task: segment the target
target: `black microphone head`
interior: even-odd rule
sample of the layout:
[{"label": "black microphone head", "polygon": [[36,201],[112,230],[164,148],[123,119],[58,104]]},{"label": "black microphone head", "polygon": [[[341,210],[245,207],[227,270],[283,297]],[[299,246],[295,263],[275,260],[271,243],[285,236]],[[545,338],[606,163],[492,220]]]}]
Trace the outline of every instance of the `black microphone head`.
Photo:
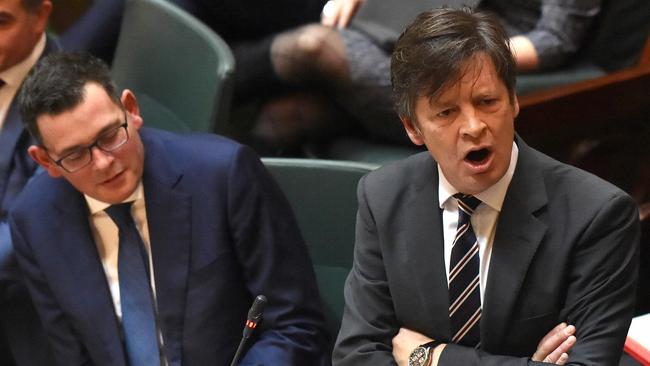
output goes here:
[{"label": "black microphone head", "polygon": [[248,313],[248,319],[253,320],[259,320],[262,316],[264,309],[265,306],[267,302],[267,298],[263,295],[258,295],[255,299]]}]

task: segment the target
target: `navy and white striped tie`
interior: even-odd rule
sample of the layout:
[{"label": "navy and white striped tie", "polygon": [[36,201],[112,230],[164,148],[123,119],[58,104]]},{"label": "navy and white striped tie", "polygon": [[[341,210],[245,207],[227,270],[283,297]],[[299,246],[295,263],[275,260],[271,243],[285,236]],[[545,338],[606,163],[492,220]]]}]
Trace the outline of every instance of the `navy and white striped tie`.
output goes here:
[{"label": "navy and white striped tie", "polygon": [[470,220],[472,214],[481,201],[473,196],[460,194],[453,195],[458,200],[459,214],[457,232],[452,247],[449,278],[449,295],[450,305],[449,310],[451,325],[452,342],[476,348],[480,347],[480,326],[481,310],[479,262],[479,245]]}]

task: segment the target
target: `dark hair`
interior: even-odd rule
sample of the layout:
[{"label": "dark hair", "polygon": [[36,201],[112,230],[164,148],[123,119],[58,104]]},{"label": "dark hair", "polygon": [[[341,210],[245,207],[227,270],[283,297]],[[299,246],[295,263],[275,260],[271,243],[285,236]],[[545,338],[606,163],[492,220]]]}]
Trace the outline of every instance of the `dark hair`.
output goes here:
[{"label": "dark hair", "polygon": [[459,9],[442,8],[422,13],[406,28],[397,41],[391,60],[391,78],[396,110],[399,115],[407,117],[416,122],[414,108],[417,98],[422,96],[435,97],[460,79],[463,63],[483,51],[492,60],[499,78],[503,81],[513,101],[515,90],[516,65],[509,44],[509,38],[497,19],[488,13],[476,11],[469,8]]},{"label": "dark hair", "polygon": [[110,72],[106,64],[101,60],[93,56],[82,53],[73,53],[58,52],[49,55],[41,60],[30,72],[21,87],[18,97],[18,103],[23,122],[30,133],[39,144],[43,143],[41,134],[38,129],[37,118],[42,115],[56,115],[76,107],[84,100],[86,83],[95,83],[101,86],[115,103],[120,105],[120,100],[116,92],[116,87],[110,76]]},{"label": "dark hair", "polygon": [[44,0],[21,0],[21,4],[23,8],[29,12],[34,12],[40,7]]}]

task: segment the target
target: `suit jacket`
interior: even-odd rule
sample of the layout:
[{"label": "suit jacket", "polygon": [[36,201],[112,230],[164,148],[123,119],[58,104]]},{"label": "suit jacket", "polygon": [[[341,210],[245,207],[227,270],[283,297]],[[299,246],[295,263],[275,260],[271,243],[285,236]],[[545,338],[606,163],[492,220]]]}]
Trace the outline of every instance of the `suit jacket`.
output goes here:
[{"label": "suit jacket", "polygon": [[[247,312],[255,295],[264,294],[268,299],[263,323],[256,330],[256,336],[241,365],[317,365],[323,357],[323,319],[314,275],[308,255],[288,203],[277,186],[252,150],[215,135],[179,135],[144,128],[140,133],[145,149],[143,182],[152,253],[159,321],[164,340],[164,350],[170,365],[228,365],[240,340]],[[65,181],[40,174],[26,187],[10,217],[18,260],[28,279],[28,285],[52,343],[58,364],[66,366],[85,365],[126,366],[118,323],[106,279],[90,229],[87,205],[82,195]]]},{"label": "suit jacket", "polygon": [[[28,156],[27,149],[34,141],[24,127],[15,97],[10,106],[0,133],[0,321],[4,335],[0,340],[2,344],[4,337],[9,344],[0,348],[0,365],[10,365],[14,362],[18,365],[46,365],[52,358],[45,335],[24,283],[13,252],[7,219],[10,206],[37,169],[37,164]],[[42,57],[59,50],[58,44],[48,37]],[[11,350],[12,358],[3,349]]]},{"label": "suit jacket", "polygon": [[[638,262],[638,212],[632,199],[614,186],[588,173],[558,162],[530,148],[518,139],[519,155],[515,172],[507,192],[497,224],[482,311],[480,351],[448,343],[438,365],[537,365],[529,359],[545,334],[562,321],[575,325],[577,341],[570,353],[568,365],[617,365],[633,312]],[[358,191],[359,203],[354,264],[345,286],[346,305],[341,328],[334,351],[334,365],[394,365],[390,340],[402,326],[446,342],[450,342],[449,301],[443,251],[442,217],[438,201],[438,176],[436,164],[426,152],[371,173],[360,181]]]}]

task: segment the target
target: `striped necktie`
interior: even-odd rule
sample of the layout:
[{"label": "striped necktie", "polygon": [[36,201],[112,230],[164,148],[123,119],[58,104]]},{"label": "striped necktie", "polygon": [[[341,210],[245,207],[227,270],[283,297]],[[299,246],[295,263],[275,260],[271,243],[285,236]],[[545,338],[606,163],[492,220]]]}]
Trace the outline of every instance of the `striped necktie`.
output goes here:
[{"label": "striped necktie", "polygon": [[449,278],[449,295],[450,305],[449,309],[451,325],[452,342],[455,343],[478,348],[480,344],[480,327],[481,309],[479,263],[479,245],[470,220],[472,214],[481,201],[472,196],[459,193],[453,196],[458,200],[459,214],[457,232],[452,247]]},{"label": "striped necktie", "polygon": [[124,341],[130,366],[159,366],[160,362],[154,306],[148,266],[148,256],[145,251],[144,244],[130,212],[132,202],[109,206],[105,211],[118,227],[119,233],[118,270],[122,316],[122,324],[124,335]]}]

